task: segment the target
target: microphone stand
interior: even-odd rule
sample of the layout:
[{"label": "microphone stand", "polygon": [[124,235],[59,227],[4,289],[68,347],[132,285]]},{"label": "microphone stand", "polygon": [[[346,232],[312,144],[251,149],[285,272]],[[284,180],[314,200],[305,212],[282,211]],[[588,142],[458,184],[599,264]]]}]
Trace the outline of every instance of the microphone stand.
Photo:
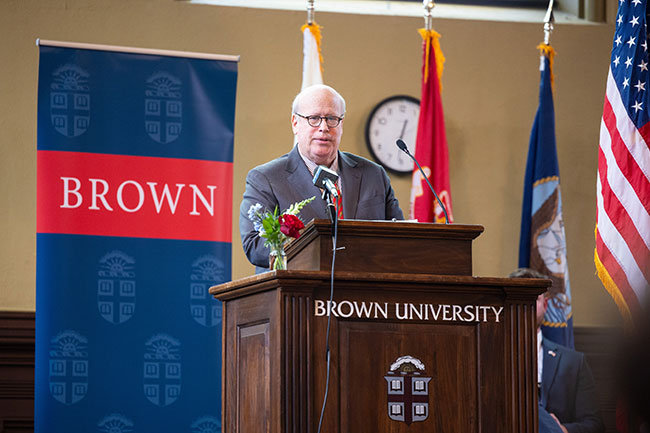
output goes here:
[{"label": "microphone stand", "polygon": [[419,171],[426,182],[429,188],[435,197],[438,203],[442,209],[444,213],[445,217],[445,224],[449,224],[449,219],[446,208],[433,187],[421,166],[415,157],[410,152],[407,146],[401,138],[396,141],[398,148],[408,155],[415,163],[418,167]]},{"label": "microphone stand", "polygon": [[328,189],[322,189],[322,199],[326,201],[327,204],[328,214],[330,221],[334,224],[338,217],[338,215],[334,201],[332,195],[326,190]]},{"label": "microphone stand", "polygon": [[[337,249],[338,227],[338,213],[333,201],[334,196],[325,189],[323,189],[322,197],[327,203],[330,218],[333,227],[332,244],[333,245],[330,278],[330,296],[327,306],[331,305],[333,301],[334,291],[334,273]],[[325,339],[326,341],[325,347],[326,373],[325,390],[318,424],[317,433],[321,433],[321,429],[323,425],[325,408],[328,398],[330,380],[331,360],[331,354],[329,341],[330,339],[331,319],[332,313],[328,314]]]}]

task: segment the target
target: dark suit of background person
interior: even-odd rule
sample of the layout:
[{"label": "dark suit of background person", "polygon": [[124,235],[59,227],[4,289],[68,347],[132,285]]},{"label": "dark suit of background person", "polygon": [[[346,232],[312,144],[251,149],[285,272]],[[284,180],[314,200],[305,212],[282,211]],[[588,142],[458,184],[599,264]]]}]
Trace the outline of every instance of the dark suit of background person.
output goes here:
[{"label": "dark suit of background person", "polygon": [[249,261],[256,266],[256,273],[268,270],[268,248],[264,247],[264,239],[260,238],[248,216],[249,206],[259,203],[272,212],[277,205],[279,211],[286,210],[290,205],[314,196],[318,197],[301,211],[299,216],[305,223],[315,218],[329,219],[326,203],[320,198],[321,190],[312,184],[312,175],[302,157],[306,158],[318,165],[330,166],[336,161],[342,187],[343,209],[344,218],[376,220],[403,219],[403,215],[385,170],[380,166],[364,158],[338,150],[342,133],[343,119],[337,127],[328,127],[322,118],[319,126],[313,128],[303,116],[334,116],[342,118],[345,112],[345,101],[335,90],[327,86],[317,85],[303,90],[296,98],[292,107],[293,113],[291,119],[292,129],[299,142],[289,153],[251,170],[246,177],[246,187],[240,207],[240,233],[244,250]]},{"label": "dark suit of background person", "polygon": [[594,381],[592,374],[583,353],[572,350],[544,338],[542,342],[543,354],[543,367],[540,400],[540,405],[556,417],[569,433],[597,433],[605,431],[603,422],[599,414]]},{"label": "dark suit of background person", "polygon": [[[604,424],[599,413],[593,377],[583,354],[543,338],[541,334],[541,327],[548,302],[545,294],[540,294],[537,299],[536,306],[536,316],[538,335],[538,345],[541,338],[542,364],[541,384],[539,382],[539,433],[556,433],[559,426],[561,433],[601,433],[605,431]],[[516,278],[546,278],[546,276],[534,270],[526,268],[519,268],[508,276]],[[553,418],[556,422],[555,427],[548,420]]]}]

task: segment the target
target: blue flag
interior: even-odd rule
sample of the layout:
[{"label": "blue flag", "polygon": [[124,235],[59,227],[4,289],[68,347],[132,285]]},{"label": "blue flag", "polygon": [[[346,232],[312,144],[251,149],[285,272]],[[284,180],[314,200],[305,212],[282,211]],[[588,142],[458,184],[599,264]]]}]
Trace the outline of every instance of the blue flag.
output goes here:
[{"label": "blue flag", "polygon": [[543,321],[542,330],[545,337],[562,345],[573,347],[573,335],[571,301],[566,249],[566,240],[563,222],[558,160],[556,148],[551,64],[554,52],[550,45],[540,45],[542,53],[540,68],[541,74],[539,104],[531,134],[525,176],[519,254],[519,266],[534,269],[549,277],[553,282],[550,292],[548,307]]}]

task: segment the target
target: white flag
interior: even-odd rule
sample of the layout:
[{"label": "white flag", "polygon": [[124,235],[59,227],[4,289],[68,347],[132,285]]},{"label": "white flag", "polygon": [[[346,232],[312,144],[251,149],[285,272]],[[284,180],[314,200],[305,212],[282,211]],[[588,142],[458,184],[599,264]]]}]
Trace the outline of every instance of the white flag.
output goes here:
[{"label": "white flag", "polygon": [[320,45],[321,41],[320,27],[315,23],[310,24],[306,24],[302,26],[303,38],[303,73],[301,90],[315,84],[323,84],[321,65]]}]

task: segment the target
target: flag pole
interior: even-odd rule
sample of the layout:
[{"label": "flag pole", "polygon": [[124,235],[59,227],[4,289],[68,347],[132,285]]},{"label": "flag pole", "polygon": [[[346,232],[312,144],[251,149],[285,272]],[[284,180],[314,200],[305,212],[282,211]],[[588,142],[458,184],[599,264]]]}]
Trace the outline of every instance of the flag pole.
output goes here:
[{"label": "flag pole", "polygon": [[307,5],[307,23],[308,25],[312,25],[314,21],[314,16],[315,12],[314,5],[314,0],[308,0]]},{"label": "flag pole", "polygon": [[554,0],[549,0],[548,8],[544,18],[544,44],[549,45],[550,40],[550,36],[554,28],[554,17],[553,12]]},{"label": "flag pole", "polygon": [[425,30],[430,31],[432,30],[432,16],[431,12],[432,10],[435,6],[435,2],[432,0],[423,0],[423,6],[425,10],[424,16],[425,24]]},{"label": "flag pole", "polygon": [[554,86],[554,80],[553,65],[555,52],[553,48],[550,44],[550,37],[552,32],[554,28],[554,13],[553,15],[554,0],[549,0],[549,4],[544,19],[544,42],[537,47],[540,51],[541,55],[546,56],[549,61],[549,65],[551,85],[552,89]]}]

